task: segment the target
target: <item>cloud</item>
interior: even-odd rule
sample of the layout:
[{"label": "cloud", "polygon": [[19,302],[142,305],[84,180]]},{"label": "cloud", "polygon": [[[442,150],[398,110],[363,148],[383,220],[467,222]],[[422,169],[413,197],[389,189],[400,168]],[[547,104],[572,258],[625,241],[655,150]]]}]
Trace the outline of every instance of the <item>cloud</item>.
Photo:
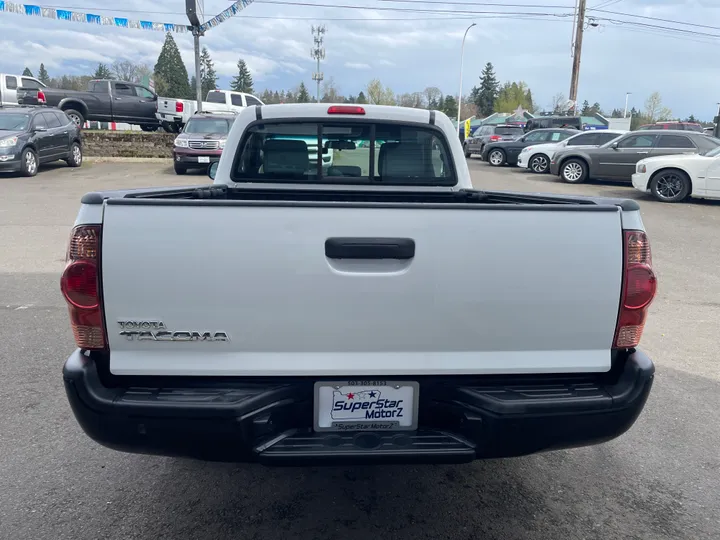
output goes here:
[{"label": "cloud", "polygon": [[[554,93],[568,93],[571,64],[572,9],[538,7],[537,11],[566,15],[552,19],[514,15],[470,14],[466,11],[530,12],[527,8],[426,4],[419,6],[364,0],[359,10],[253,3],[235,17],[208,31],[200,42],[209,49],[224,88],[235,74],[239,57],[245,60],[254,78],[257,90],[294,88],[302,81],[311,86],[311,74],[318,69],[309,55],[312,44],[311,24],[326,24],[326,58],[319,67],[326,77],[341,81],[344,93],[358,93],[371,77],[379,79],[398,93],[418,91],[435,85],[448,95],[457,93],[462,35],[471,22],[478,23],[466,35],[463,88],[466,92],[479,83],[479,76],[486,62],[493,62],[499,81],[525,81],[539,105],[548,106]],[[588,8],[588,15],[596,17],[599,27],[589,27],[585,33],[578,99],[599,102],[607,110],[624,105],[625,92],[632,92],[630,104],[642,109],[645,98],[655,90],[661,93],[664,103],[678,116],[714,117],[717,100],[714,67],[718,39],[694,34],[678,36],[658,28],[645,28],[603,20],[611,18],[669,26],[673,24],[604,13]],[[26,65],[35,73],[42,61],[52,75],[91,73],[100,61],[107,64],[126,59],[154,66],[164,38],[163,33],[47,19],[1,12],[0,31],[4,72],[20,73]],[[716,0],[624,0],[622,4],[609,6],[606,10],[678,21],[702,22],[720,19],[720,3]],[[180,0],[126,0],[121,4],[98,0],[82,0],[83,10],[97,14],[187,24]],[[190,34],[173,35],[189,71],[193,72],[193,43]],[[205,0],[205,11],[208,17],[226,8],[230,0]],[[687,30],[716,34],[712,30],[685,26]],[[387,11],[382,8],[403,8],[411,11]],[[120,6],[126,11],[114,11],[109,5]],[[543,6],[543,0],[525,0]]]},{"label": "cloud", "polygon": [[345,62],[344,66],[350,69],[360,70],[364,70],[371,69],[370,65],[366,63],[356,62]]}]

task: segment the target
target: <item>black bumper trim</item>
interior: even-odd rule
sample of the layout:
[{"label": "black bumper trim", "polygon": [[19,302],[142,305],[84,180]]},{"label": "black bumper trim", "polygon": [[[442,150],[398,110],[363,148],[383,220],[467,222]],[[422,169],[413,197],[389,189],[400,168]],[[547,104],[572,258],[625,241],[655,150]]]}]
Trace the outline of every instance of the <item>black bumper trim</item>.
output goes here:
[{"label": "black bumper trim", "polygon": [[93,357],[76,350],[66,362],[63,373],[66,392],[73,411],[84,432],[101,444],[122,451],[233,462],[259,462],[272,465],[369,463],[447,463],[525,455],[543,451],[589,445],[613,439],[629,429],[641,413],[652,386],[655,369],[650,359],[638,350],[628,355],[612,374],[498,378],[494,377],[418,377],[420,388],[419,428],[416,432],[316,433],[312,430],[313,380],[305,378],[251,379],[174,379],[163,386],[135,387],[105,385]]}]

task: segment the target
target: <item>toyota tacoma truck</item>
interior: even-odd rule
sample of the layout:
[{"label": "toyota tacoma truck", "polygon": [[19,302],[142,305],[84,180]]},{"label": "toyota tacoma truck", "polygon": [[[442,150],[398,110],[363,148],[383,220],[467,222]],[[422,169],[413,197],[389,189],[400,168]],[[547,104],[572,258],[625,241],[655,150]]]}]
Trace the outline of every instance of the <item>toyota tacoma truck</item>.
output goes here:
[{"label": "toyota tacoma truck", "polygon": [[[61,285],[77,347],[64,364],[63,381],[74,416],[87,434],[101,444],[119,451],[273,465],[410,462],[447,463],[513,456],[600,443],[618,437],[632,426],[644,407],[653,383],[654,363],[637,348],[656,287],[649,242],[635,201],[475,190],[451,121],[439,111],[365,105],[293,104],[248,107],[236,117],[220,161],[208,168],[213,184],[87,193],[71,233]],[[311,160],[307,139],[336,152],[331,168]]]}]

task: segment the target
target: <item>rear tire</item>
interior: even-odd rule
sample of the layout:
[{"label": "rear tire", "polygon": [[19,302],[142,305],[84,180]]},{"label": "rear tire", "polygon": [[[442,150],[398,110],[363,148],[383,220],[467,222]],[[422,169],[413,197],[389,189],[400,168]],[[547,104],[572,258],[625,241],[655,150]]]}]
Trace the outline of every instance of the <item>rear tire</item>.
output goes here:
[{"label": "rear tire", "polygon": [[684,172],[677,170],[664,170],[655,174],[650,182],[650,189],[653,196],[661,202],[670,203],[680,202],[688,197],[692,189],[690,179]]},{"label": "rear tire", "polygon": [[185,175],[187,172],[187,168],[184,166],[177,163],[174,163],[174,170],[177,175]]},{"label": "rear tire", "polygon": [[83,159],[82,149],[79,143],[75,142],[71,145],[69,154],[66,160],[67,164],[71,167],[81,167]]},{"label": "rear tire", "polygon": [[85,119],[82,113],[74,109],[69,109],[64,109],[65,114],[80,128],[82,128],[85,122]]},{"label": "rear tire", "polygon": [[492,149],[488,154],[487,160],[490,165],[497,167],[504,165],[506,161],[506,155],[504,151],[499,149]]},{"label": "rear tire", "polygon": [[37,153],[31,148],[26,148],[21,155],[21,174],[26,177],[33,177],[37,174],[39,166],[39,161]]},{"label": "rear tire", "polygon": [[563,163],[560,168],[560,178],[567,183],[577,184],[585,182],[588,178],[588,167],[584,161],[577,159],[569,159]]},{"label": "rear tire", "polygon": [[532,156],[528,162],[529,169],[534,173],[539,174],[544,174],[548,172],[550,164],[548,158],[543,154],[537,154]]},{"label": "rear tire", "polygon": [[470,158],[471,156],[471,152],[468,151],[467,147],[465,147],[464,150],[464,154],[465,158]]},{"label": "rear tire", "polygon": [[155,132],[159,129],[160,125],[141,125],[141,130],[145,132]]}]

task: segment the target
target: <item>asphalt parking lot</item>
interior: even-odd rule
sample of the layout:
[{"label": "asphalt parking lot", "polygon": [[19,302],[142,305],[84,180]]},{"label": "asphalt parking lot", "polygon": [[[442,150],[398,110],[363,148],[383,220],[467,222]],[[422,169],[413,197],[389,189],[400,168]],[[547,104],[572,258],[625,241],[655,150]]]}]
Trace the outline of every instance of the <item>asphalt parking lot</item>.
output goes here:
[{"label": "asphalt parking lot", "polygon": [[605,445],[510,460],[479,462],[461,466],[274,469],[121,454],[100,447],[85,436],[70,413],[61,384],[61,365],[74,346],[58,284],[68,235],[82,194],[91,190],[207,182],[203,174],[177,177],[166,163],[88,163],[78,170],[60,165],[45,169],[33,179],[0,175],[0,367],[2,371],[0,405],[0,539],[263,539],[267,538],[332,539],[560,539],[716,539],[720,537],[720,364],[717,357],[720,323],[720,204],[702,201],[675,205],[660,204],[626,186],[601,184],[565,185],[548,176],[532,176],[514,169],[493,169],[474,158],[469,164],[477,188],[630,197],[639,200],[661,286],[643,340],[643,347],[657,363],[657,380],[644,413],[629,433]]}]

